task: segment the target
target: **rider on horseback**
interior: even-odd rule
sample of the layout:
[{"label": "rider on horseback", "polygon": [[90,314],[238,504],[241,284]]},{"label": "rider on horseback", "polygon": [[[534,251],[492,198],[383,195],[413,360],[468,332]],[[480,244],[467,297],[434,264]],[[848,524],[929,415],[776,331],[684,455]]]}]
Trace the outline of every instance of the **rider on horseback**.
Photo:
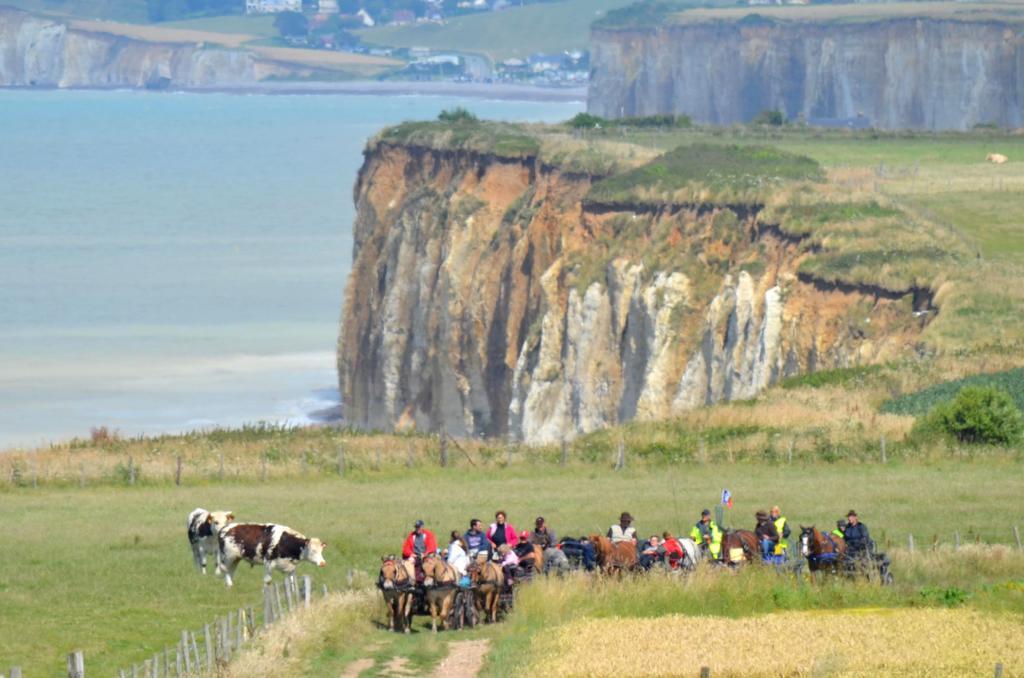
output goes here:
[{"label": "rider on horseback", "polygon": [[718,526],[711,518],[711,512],[707,509],[703,509],[701,516],[701,520],[697,522],[690,532],[690,538],[701,547],[702,550],[709,552],[712,558],[717,560],[720,556],[722,537],[722,533]]},{"label": "rider on horseback", "polygon": [[779,506],[773,506],[771,510],[771,518],[775,526],[780,538],[775,548],[774,554],[776,562],[784,562],[788,555],[788,550],[789,544],[788,539],[791,533],[786,517],[782,516]]},{"label": "rider on horseback", "polygon": [[415,559],[416,583],[422,583],[425,577],[422,565],[424,554],[437,552],[437,545],[435,536],[431,531],[425,528],[423,520],[415,520],[413,531],[407,536],[402,548],[402,556],[404,560]]},{"label": "rider on horseback", "polygon": [[768,513],[760,509],[756,514],[757,525],[754,531],[757,538],[761,546],[762,556],[763,560],[767,562],[772,560],[774,556],[776,548],[780,541],[780,537],[775,525],[770,519]]},{"label": "rider on horseback", "polygon": [[633,517],[627,512],[623,512],[620,517],[620,522],[611,526],[607,532],[607,536],[613,543],[624,542],[631,542],[636,545],[637,539],[636,534],[636,530],[632,525]]}]

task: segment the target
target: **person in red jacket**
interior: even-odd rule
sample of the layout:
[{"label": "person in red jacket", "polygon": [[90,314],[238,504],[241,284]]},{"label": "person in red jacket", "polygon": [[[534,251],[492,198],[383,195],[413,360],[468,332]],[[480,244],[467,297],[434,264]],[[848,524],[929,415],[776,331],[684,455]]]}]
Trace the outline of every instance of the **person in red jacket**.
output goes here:
[{"label": "person in red jacket", "polygon": [[681,545],[671,532],[664,532],[661,550],[667,562],[672,569],[677,569],[682,563],[685,557],[685,553]]},{"label": "person in red jacket", "polygon": [[431,531],[425,528],[423,520],[416,520],[414,524],[414,529],[406,538],[402,548],[402,556],[404,560],[415,556],[418,563],[426,553],[437,552],[437,544],[435,536]]}]

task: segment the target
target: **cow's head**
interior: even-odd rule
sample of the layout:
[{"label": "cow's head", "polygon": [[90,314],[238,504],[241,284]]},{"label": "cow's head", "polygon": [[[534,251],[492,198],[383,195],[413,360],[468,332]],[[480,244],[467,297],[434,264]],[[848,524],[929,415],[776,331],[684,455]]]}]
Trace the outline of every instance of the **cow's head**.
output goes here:
[{"label": "cow's head", "polygon": [[234,521],[235,517],[233,513],[229,511],[212,511],[208,514],[207,521],[211,527],[213,534],[217,534],[223,528]]},{"label": "cow's head", "polygon": [[302,558],[320,567],[325,567],[327,564],[323,556],[323,551],[327,545],[319,539],[315,538],[310,538],[302,551]]}]

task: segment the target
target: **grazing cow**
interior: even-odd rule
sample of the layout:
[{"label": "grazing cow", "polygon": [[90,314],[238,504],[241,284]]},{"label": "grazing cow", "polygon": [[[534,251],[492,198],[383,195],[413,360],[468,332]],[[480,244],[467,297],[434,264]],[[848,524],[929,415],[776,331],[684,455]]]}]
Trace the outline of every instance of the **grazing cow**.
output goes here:
[{"label": "grazing cow", "polygon": [[[207,553],[218,554],[218,549],[217,535],[220,529],[226,526],[234,520],[234,514],[228,511],[215,511],[211,512],[201,508],[197,508],[189,514],[187,522],[187,531],[189,543],[191,547],[196,568],[202,573],[206,575]],[[214,570],[219,572],[219,566]]]},{"label": "grazing cow", "polygon": [[326,546],[320,539],[307,537],[285,526],[273,524],[231,524],[219,532],[219,561],[218,566],[225,577],[227,587],[233,586],[233,575],[240,561],[245,560],[252,564],[262,563],[265,567],[264,584],[271,584],[273,569],[281,570],[287,576],[293,575],[298,561],[306,560],[320,567],[327,566],[322,553]]},{"label": "grazing cow", "polygon": [[991,163],[1000,165],[1005,163],[1008,161],[1008,157],[1002,154],[995,153],[991,153],[986,156],[986,160]]}]

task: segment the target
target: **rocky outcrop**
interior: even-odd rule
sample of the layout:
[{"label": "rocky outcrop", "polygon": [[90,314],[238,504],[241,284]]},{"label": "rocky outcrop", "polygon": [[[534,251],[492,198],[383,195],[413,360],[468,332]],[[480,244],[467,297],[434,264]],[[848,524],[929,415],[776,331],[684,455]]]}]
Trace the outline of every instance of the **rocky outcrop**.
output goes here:
[{"label": "rocky outcrop", "polygon": [[219,86],[241,86],[256,83],[271,76],[297,76],[308,75],[314,71],[265,60],[246,50],[204,46],[193,43],[169,43],[147,42],[111,34],[79,30],[59,21],[7,8],[0,8],[0,86],[13,87],[99,88],[106,87],[145,88],[199,88]]},{"label": "rocky outcrop", "polygon": [[356,187],[355,259],[346,292],[338,351],[339,378],[345,421],[362,428],[437,430],[443,426],[454,435],[505,436],[532,442],[556,441],[629,419],[655,419],[714,402],[750,398],[787,374],[887,359],[912,346],[922,328],[912,312],[931,297],[829,283],[797,270],[818,246],[762,221],[762,207],[717,204],[609,205],[586,199],[596,176],[560,168],[532,154],[509,155],[390,141],[386,136],[369,144]]},{"label": "rocky outcrop", "polygon": [[685,114],[702,123],[729,124],[747,122],[763,110],[781,110],[790,118],[831,125],[860,124],[886,129],[967,129],[980,122],[1019,128],[1024,122],[1024,41],[1020,22],[980,21],[919,17],[827,22],[770,19],[754,15],[738,20],[708,19],[674,23],[670,21],[651,27],[595,28],[592,37],[592,74],[588,108],[591,113],[608,117]]}]

